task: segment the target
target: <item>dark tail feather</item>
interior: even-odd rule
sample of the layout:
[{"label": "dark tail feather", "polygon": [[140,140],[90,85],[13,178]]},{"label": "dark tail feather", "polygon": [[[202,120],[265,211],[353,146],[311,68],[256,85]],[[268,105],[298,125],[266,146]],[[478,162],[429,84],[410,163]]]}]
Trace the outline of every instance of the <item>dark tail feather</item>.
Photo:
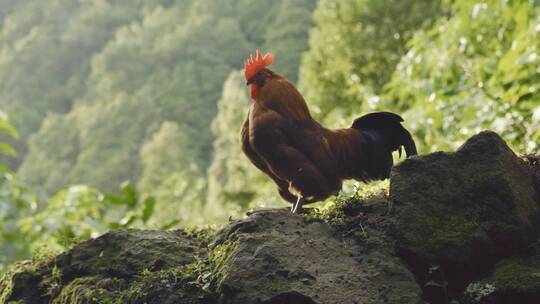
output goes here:
[{"label": "dark tail feather", "polygon": [[393,164],[392,152],[398,151],[400,158],[403,146],[407,157],[417,154],[416,145],[409,131],[404,128],[401,123],[403,120],[399,115],[388,112],[375,112],[363,116],[354,120],[352,127],[362,131],[369,143],[370,162],[368,167],[365,171],[370,179],[384,179],[389,177],[390,171]]}]

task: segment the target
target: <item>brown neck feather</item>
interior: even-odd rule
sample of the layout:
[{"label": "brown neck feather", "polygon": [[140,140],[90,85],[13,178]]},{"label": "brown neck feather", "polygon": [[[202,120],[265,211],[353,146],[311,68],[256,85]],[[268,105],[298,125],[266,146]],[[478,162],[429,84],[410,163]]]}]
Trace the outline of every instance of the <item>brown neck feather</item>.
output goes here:
[{"label": "brown neck feather", "polygon": [[279,112],[282,114],[299,121],[309,120],[313,120],[310,114],[309,110],[305,101],[301,95],[293,85],[285,78],[274,73],[274,76],[266,82],[262,88],[260,88],[256,99],[256,101],[262,105]]}]

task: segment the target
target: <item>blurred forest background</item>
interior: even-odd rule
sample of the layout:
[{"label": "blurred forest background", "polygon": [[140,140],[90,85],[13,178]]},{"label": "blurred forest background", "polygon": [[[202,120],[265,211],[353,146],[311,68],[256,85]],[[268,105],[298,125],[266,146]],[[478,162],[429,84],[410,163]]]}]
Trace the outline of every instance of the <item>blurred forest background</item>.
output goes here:
[{"label": "blurred forest background", "polygon": [[245,57],[256,49],[276,54],[274,69],[298,85],[316,118],[329,127],[346,127],[363,112],[383,109],[403,114],[406,126],[413,131],[421,152],[455,149],[468,137],[485,128],[499,132],[519,153],[537,152],[540,139],[540,2],[529,0],[179,0],[0,0],[0,148],[1,156],[0,199],[0,273],[13,261],[31,257],[43,250],[61,250],[79,241],[118,227],[169,228],[222,223],[255,206],[283,206],[271,182],[256,170],[240,152],[237,133],[250,103],[241,70]]}]

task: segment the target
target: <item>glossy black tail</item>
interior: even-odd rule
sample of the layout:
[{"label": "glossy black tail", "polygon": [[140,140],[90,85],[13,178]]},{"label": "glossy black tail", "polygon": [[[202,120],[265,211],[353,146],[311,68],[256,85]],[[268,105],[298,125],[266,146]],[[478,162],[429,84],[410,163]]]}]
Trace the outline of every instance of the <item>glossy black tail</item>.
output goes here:
[{"label": "glossy black tail", "polygon": [[363,116],[354,120],[352,127],[362,131],[368,141],[368,151],[370,160],[368,165],[365,169],[369,179],[384,179],[389,177],[393,162],[392,152],[398,151],[401,158],[402,147],[404,147],[407,157],[417,154],[416,145],[410,133],[400,124],[403,120],[399,115],[388,112],[374,112]]}]

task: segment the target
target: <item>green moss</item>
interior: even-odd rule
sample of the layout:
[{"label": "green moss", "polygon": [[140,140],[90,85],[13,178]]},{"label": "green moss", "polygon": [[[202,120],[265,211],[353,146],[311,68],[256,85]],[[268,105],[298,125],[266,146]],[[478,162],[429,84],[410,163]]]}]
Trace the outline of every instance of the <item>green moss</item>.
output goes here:
[{"label": "green moss", "polygon": [[461,256],[470,256],[477,246],[482,243],[490,244],[490,236],[496,235],[502,238],[507,235],[519,235],[519,226],[511,223],[516,220],[510,213],[505,219],[498,221],[486,219],[491,216],[477,206],[471,206],[466,209],[456,209],[450,210],[454,206],[439,206],[440,210],[433,210],[426,206],[411,207],[401,214],[397,228],[406,247],[430,257],[457,258]]},{"label": "green moss", "polygon": [[223,243],[218,245],[213,248],[208,253],[209,271],[210,269],[211,276],[216,286],[220,286],[221,284],[228,275],[232,254],[238,245],[238,241],[230,241],[228,240]]},{"label": "green moss", "polygon": [[[446,218],[427,216],[415,216],[416,224],[408,228],[416,228],[418,229],[404,230],[400,231],[410,243],[420,247],[418,248],[424,252],[430,252],[436,255],[446,251],[450,248],[460,248],[460,247],[476,238],[481,238],[482,234],[475,234],[481,227],[474,219],[470,219],[466,217],[456,216],[450,215]],[[437,229],[428,229],[430,226]]]},{"label": "green moss", "polygon": [[499,290],[517,290],[531,292],[540,292],[540,259],[536,258],[516,258],[503,261],[497,264],[495,268],[495,271],[489,280],[489,282],[495,286]]},{"label": "green moss", "polygon": [[190,264],[153,272],[148,271],[144,271],[131,282],[128,287],[117,294],[115,299],[120,303],[146,303],[150,302],[157,303],[191,303],[208,300],[208,303],[213,303],[210,299],[214,299],[214,294],[206,288],[203,288],[202,280],[203,264],[192,263]]},{"label": "green moss", "polygon": [[206,247],[214,238],[216,233],[215,229],[214,229],[210,227],[201,228],[195,227],[190,227],[183,230],[191,237],[197,240],[197,245],[199,245],[199,247]]},{"label": "green moss", "polygon": [[146,296],[154,292],[157,292],[169,289],[181,287],[183,282],[182,277],[183,266],[152,272],[148,270],[145,270],[132,281],[128,288],[122,291],[118,296],[122,303],[143,302]]},{"label": "green moss", "polygon": [[54,264],[43,278],[40,284],[40,288],[46,290],[46,295],[52,297],[53,297],[61,290],[62,286],[61,282],[62,274],[62,273],[59,268],[55,265]]},{"label": "green moss", "polygon": [[[141,272],[126,289],[117,295],[117,298],[125,302],[143,302],[146,297],[160,292],[164,294],[170,294],[170,292],[161,292],[166,290],[190,290],[190,292],[199,296],[211,298],[214,290],[218,288],[227,276],[230,263],[231,256],[239,242],[227,241],[223,243],[215,246],[205,254],[195,256],[197,261],[185,265],[153,272],[146,269]],[[209,239],[207,230],[202,233],[200,229],[197,233],[199,238],[205,242]]]},{"label": "green moss", "polygon": [[271,277],[267,282],[265,287],[268,288],[273,291],[277,292],[281,292],[289,289],[291,285],[291,283],[285,279],[284,279],[280,277]]},{"label": "green moss", "polygon": [[391,215],[393,210],[393,204],[388,195],[389,187],[389,180],[374,182],[355,188],[353,192],[345,192],[340,194],[335,200],[317,208],[312,208],[305,218],[307,222],[322,221],[327,223],[332,226],[345,237],[353,237],[366,248],[377,248],[394,244],[389,237],[390,228],[394,226],[394,219]]},{"label": "green moss", "polygon": [[0,303],[6,303],[8,298],[10,295],[12,291],[13,287],[13,282],[11,278],[12,273],[8,272],[4,273],[0,279]]},{"label": "green moss", "polygon": [[55,255],[55,253],[49,250],[44,247],[40,247],[33,252],[32,259],[18,262],[12,265],[0,278],[0,303],[16,303],[16,301],[7,301],[11,296],[14,287],[13,276],[18,273],[34,273],[47,265],[51,263]]},{"label": "green moss", "polygon": [[106,278],[99,276],[90,276],[75,279],[65,286],[63,286],[61,291],[54,299],[51,303],[54,304],[75,304],[92,303],[115,304],[125,303],[123,298],[124,290],[126,286],[124,280],[115,278]]},{"label": "green moss", "polygon": [[384,209],[387,212],[391,210],[392,206],[391,202],[388,198],[389,180],[378,181],[356,187],[352,193],[343,192],[338,195],[334,201],[330,201],[319,207],[309,209],[308,213],[305,216],[306,221],[323,221],[333,225],[339,225],[343,224],[347,216],[356,213],[361,210],[376,208]]}]

